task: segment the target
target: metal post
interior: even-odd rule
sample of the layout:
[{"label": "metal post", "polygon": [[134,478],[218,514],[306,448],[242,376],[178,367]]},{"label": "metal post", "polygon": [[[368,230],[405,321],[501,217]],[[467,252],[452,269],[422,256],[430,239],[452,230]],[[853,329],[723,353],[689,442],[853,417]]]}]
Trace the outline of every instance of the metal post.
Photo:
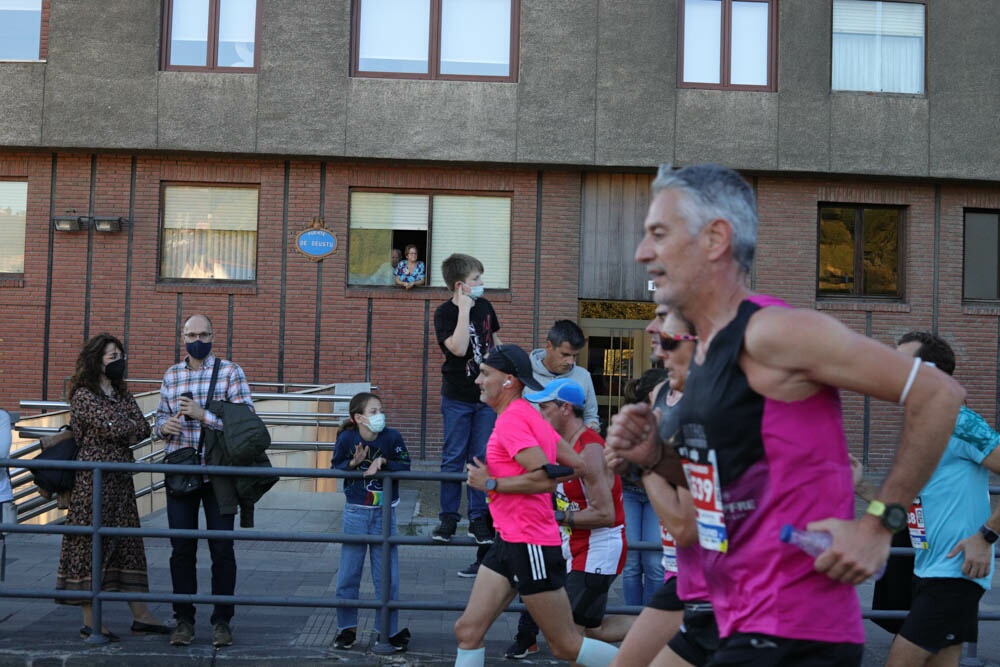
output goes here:
[{"label": "metal post", "polygon": [[978,658],[977,651],[977,643],[975,642],[964,643],[963,650],[963,655],[960,660],[960,667],[983,667],[984,663]]},{"label": "metal post", "polygon": [[97,466],[93,470],[92,519],[92,559],[91,568],[92,588],[91,592],[92,618],[91,634],[85,641],[91,644],[103,644],[109,641],[101,631],[103,626],[102,619],[102,601],[99,595],[102,588],[102,560],[102,540],[99,531],[102,526],[102,496],[102,470]]},{"label": "metal post", "polygon": [[[382,512],[382,543],[377,547],[381,549],[381,584],[379,593],[381,605],[378,610],[381,631],[376,642],[372,648],[373,653],[380,655],[389,655],[394,653],[395,649],[388,640],[390,632],[389,620],[390,616],[390,610],[388,604],[390,597],[391,577],[391,566],[390,559],[392,546],[389,542],[391,533],[393,510],[392,503],[395,480],[390,476],[385,476],[383,480],[382,507],[378,510]],[[369,548],[373,548],[377,545],[372,544]]]}]

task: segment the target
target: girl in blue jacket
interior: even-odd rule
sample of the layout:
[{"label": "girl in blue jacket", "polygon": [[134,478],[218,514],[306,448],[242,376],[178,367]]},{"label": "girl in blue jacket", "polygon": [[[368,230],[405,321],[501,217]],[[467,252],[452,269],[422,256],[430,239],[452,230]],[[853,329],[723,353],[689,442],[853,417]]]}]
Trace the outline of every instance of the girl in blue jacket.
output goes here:
[{"label": "girl in blue jacket", "polygon": [[[373,476],[380,471],[402,471],[411,469],[409,455],[401,434],[394,429],[386,428],[382,402],[375,394],[364,392],[354,396],[349,405],[349,417],[342,425],[335,446],[332,467],[341,470],[363,470],[363,478],[344,479],[346,502],[343,512],[343,533],[353,535],[382,535],[382,505],[385,501],[382,479]],[[370,551],[371,576],[376,593],[381,592],[382,544],[348,544],[341,545],[336,594],[338,599],[358,599],[366,552]],[[351,649],[357,638],[357,608],[337,608],[338,632],[334,643],[335,649]],[[397,632],[398,611],[392,610],[389,617],[389,643],[398,651],[406,650],[410,635],[408,629]],[[390,548],[390,600],[398,599],[399,584],[397,547],[393,544]],[[397,533],[395,508],[399,501],[398,484],[392,484],[390,535]],[[376,614],[375,628],[381,637],[380,614]]]}]

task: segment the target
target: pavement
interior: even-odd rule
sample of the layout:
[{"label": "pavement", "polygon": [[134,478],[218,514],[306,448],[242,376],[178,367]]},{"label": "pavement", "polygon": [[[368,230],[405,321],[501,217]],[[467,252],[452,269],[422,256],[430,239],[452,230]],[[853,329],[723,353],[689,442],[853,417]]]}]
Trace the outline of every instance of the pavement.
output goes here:
[{"label": "pavement", "polygon": [[[172,648],[164,636],[130,636],[131,616],[124,602],[104,603],[105,626],[123,637],[119,644],[91,645],[79,639],[80,610],[45,599],[13,598],[4,592],[21,588],[54,589],[61,536],[13,534],[7,536],[6,580],[0,584],[0,666],[95,665],[244,665],[258,667],[305,667],[309,665],[435,665],[453,665],[456,645],[451,629],[459,611],[400,611],[400,628],[408,626],[413,636],[407,652],[384,656],[372,653],[374,610],[360,610],[358,642],[349,652],[331,648],[336,631],[335,608],[272,606],[238,606],[232,625],[235,645],[217,650],[212,647],[208,605],[199,605],[195,642],[190,647]],[[404,483],[396,518],[402,534],[427,536],[429,543],[399,547],[401,600],[465,604],[473,581],[455,575],[474,559],[475,549],[462,524],[451,546],[431,543],[428,536],[437,522],[437,482]],[[237,594],[334,599],[340,545],[331,543],[285,542],[242,540],[236,542],[238,569]],[[343,494],[271,491],[257,507],[255,531],[269,530],[327,534],[339,532]],[[169,541],[165,538],[145,538],[151,592],[170,593]],[[502,656],[514,636],[518,614],[503,613],[486,637],[487,665],[518,665]],[[982,621],[980,627],[979,661],[967,664],[1000,665],[1000,621]],[[884,664],[892,636],[866,620],[865,667]],[[200,591],[207,592],[210,580],[210,559],[203,539],[198,553]],[[981,611],[1000,613],[1000,595],[996,587],[982,599]],[[541,652],[519,663],[526,665],[564,664],[554,659],[543,644]],[[159,510],[143,517],[143,527],[166,528],[165,510]],[[167,621],[172,616],[169,603],[150,603],[152,614]],[[362,598],[375,596],[367,568],[361,590]],[[858,587],[863,605],[869,607],[872,583]],[[615,583],[610,604],[623,605],[620,583]]]}]

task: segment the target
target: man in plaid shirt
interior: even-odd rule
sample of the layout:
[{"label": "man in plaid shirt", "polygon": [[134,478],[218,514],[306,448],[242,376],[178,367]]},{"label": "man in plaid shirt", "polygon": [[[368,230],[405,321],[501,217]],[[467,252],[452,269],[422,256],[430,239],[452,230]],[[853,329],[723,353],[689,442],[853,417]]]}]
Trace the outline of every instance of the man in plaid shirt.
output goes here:
[{"label": "man in plaid shirt", "polygon": [[[211,321],[205,315],[193,315],[184,324],[182,335],[188,355],[183,362],[171,366],[166,372],[161,386],[155,431],[164,441],[168,452],[185,447],[198,448],[203,426],[221,432],[223,424],[220,418],[204,409],[209,400],[208,392],[214,365],[220,364],[213,398],[252,406],[252,398],[242,369],[232,361],[218,359],[211,351],[214,332]],[[206,529],[231,531],[234,527],[234,514],[222,515],[210,479],[206,479],[200,490],[187,496],[167,495],[168,526],[172,529],[197,529],[199,506],[205,507]],[[197,594],[196,558],[197,538],[171,538],[172,550],[170,567],[174,594]],[[209,539],[212,568],[212,595],[233,595],[237,572],[233,539]],[[195,606],[189,603],[174,603],[173,607],[177,625],[170,638],[172,646],[184,646],[190,644],[194,636]],[[212,613],[213,643],[216,647],[232,645],[232,636],[229,624],[234,613],[233,604],[216,604]]]}]

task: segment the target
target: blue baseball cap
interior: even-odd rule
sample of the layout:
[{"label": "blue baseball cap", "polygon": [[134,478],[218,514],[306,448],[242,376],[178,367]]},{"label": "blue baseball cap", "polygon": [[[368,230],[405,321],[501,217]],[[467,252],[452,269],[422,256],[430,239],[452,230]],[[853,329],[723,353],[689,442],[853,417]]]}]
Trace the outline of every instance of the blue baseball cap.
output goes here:
[{"label": "blue baseball cap", "polygon": [[577,407],[585,407],[586,397],[584,390],[580,384],[570,378],[560,378],[552,381],[540,391],[525,394],[523,398],[533,403],[543,403],[556,400],[571,404]]}]

